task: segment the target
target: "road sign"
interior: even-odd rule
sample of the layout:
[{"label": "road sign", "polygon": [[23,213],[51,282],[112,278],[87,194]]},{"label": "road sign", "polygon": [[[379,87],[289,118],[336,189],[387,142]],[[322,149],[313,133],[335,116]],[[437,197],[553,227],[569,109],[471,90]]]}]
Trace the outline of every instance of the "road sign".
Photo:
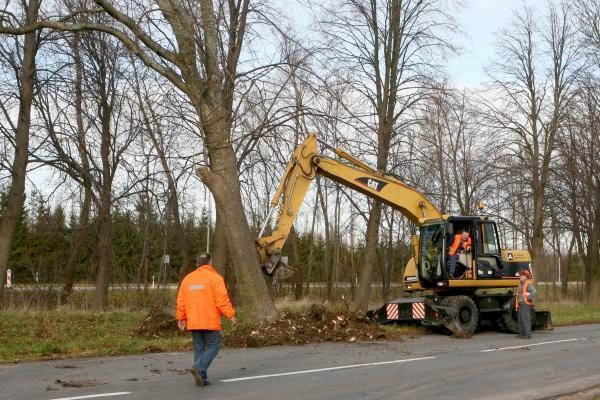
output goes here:
[{"label": "road sign", "polygon": [[164,255],[164,259],[163,263],[165,264],[169,264],[170,262],[170,256],[168,255]]},{"label": "road sign", "polygon": [[6,284],[7,288],[10,288],[12,284],[12,273],[11,269],[7,269],[6,276]]}]

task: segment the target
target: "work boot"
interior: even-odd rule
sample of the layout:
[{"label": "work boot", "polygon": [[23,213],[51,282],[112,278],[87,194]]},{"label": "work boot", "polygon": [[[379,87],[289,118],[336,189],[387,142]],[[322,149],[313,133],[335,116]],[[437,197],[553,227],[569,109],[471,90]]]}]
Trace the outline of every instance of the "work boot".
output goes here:
[{"label": "work boot", "polygon": [[190,370],[190,372],[193,376],[195,381],[195,384],[198,386],[204,386],[205,384],[203,380],[199,371],[194,367],[193,366]]}]

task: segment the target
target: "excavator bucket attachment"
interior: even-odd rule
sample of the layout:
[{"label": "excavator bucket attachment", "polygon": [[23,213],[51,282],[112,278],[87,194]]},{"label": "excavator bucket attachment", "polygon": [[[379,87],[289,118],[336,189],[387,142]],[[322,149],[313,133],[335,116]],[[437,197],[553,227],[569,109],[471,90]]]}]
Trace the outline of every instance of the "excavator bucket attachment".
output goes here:
[{"label": "excavator bucket attachment", "polygon": [[275,279],[282,280],[286,279],[292,276],[296,271],[293,267],[288,266],[288,258],[285,256],[278,256],[272,256],[270,260],[266,263],[262,265],[263,273],[266,275]]}]

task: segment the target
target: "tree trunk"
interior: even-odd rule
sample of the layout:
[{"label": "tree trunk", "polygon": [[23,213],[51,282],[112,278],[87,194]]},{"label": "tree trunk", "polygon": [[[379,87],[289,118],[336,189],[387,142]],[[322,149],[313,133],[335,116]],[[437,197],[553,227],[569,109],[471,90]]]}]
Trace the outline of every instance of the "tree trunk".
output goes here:
[{"label": "tree trunk", "polygon": [[[109,98],[107,92],[105,77],[101,75],[99,78],[100,102],[99,106],[101,126],[101,136],[100,153],[102,164],[102,181],[100,187],[100,196],[98,207],[98,219],[99,225],[96,250],[98,265],[96,280],[96,292],[94,302],[94,308],[97,310],[105,310],[108,306],[108,290],[111,276],[112,248],[111,244],[112,224],[111,212],[112,208],[112,169],[117,167],[111,165],[110,155],[111,149],[111,114],[112,107],[109,103]],[[99,71],[103,71],[104,64]]]},{"label": "tree trunk", "polygon": [[570,267],[571,262],[572,258],[573,250],[575,243],[575,239],[573,235],[567,252],[566,263],[562,267],[562,272],[561,270],[562,278],[561,276],[562,283],[561,290],[561,294],[565,299],[568,295],[568,287]]},{"label": "tree trunk", "polygon": [[367,225],[365,249],[362,259],[362,267],[358,291],[357,300],[355,306],[356,311],[364,312],[368,311],[373,270],[377,259],[377,247],[379,235],[379,228],[381,217],[382,206],[380,202],[374,200]]},{"label": "tree trunk", "polygon": [[383,299],[386,301],[390,299],[391,293],[391,282],[392,274],[394,267],[396,256],[394,245],[393,237],[394,221],[394,210],[390,210],[391,217],[387,240],[387,248],[385,254],[385,264],[383,272]]},{"label": "tree trunk", "polygon": [[81,161],[84,196],[72,248],[71,254],[68,261],[65,272],[64,285],[61,294],[60,304],[65,304],[72,293],[75,277],[77,270],[77,263],[81,249],[83,245],[86,231],[88,224],[92,198],[92,190],[89,174],[90,168],[86,148],[87,149],[83,119],[83,105],[82,86],[83,74],[79,48],[79,35],[77,32],[74,37],[73,52],[76,71],[75,92],[75,106],[77,130],[78,134],[78,151]]},{"label": "tree trunk", "polygon": [[333,286],[332,261],[331,229],[328,214],[328,210],[326,200],[321,188],[319,181],[318,183],[317,192],[323,216],[324,224],[325,240],[324,247],[325,245],[323,261],[323,275],[326,285],[326,298],[330,301],[333,297]]},{"label": "tree trunk", "polygon": [[[310,289],[310,285],[312,274],[312,270],[314,258],[314,249],[315,229],[318,207],[318,199],[315,199],[315,202],[313,210],[311,226],[309,242],[309,246],[308,263],[307,268],[306,277],[308,281],[307,291],[311,290]],[[319,184],[319,178],[317,175],[317,187]]]},{"label": "tree trunk", "polygon": [[585,276],[586,300],[591,304],[595,303],[600,297],[600,245],[599,247],[600,234],[598,226],[594,226],[593,222],[591,222],[592,228],[588,237],[587,256],[584,260],[585,264]]},{"label": "tree trunk", "polygon": [[99,209],[99,217],[98,215],[99,229],[97,239],[96,253],[98,262],[96,281],[96,290],[93,307],[97,310],[105,310],[108,306],[108,291],[110,282],[111,270],[111,221],[111,207],[112,199],[110,187],[105,187],[101,194],[101,203]]},{"label": "tree trunk", "polygon": [[534,270],[542,271],[544,262],[544,234],[543,230],[544,226],[543,209],[543,203],[545,196],[545,187],[540,187],[534,184],[533,203],[534,212],[533,221],[533,229],[531,241],[532,259]]},{"label": "tree trunk", "polygon": [[[146,181],[145,188],[145,192],[143,198],[143,206],[140,211],[140,215],[143,216],[143,235],[142,252],[137,272],[137,290],[140,290],[141,283],[143,280],[143,291],[146,295],[148,287],[148,267],[149,237],[149,231],[151,219],[151,212],[152,206],[149,197],[149,183]],[[149,163],[147,160],[146,169],[147,176],[149,176]]]},{"label": "tree trunk", "polygon": [[[12,247],[15,230],[22,213],[25,196],[25,182],[28,157],[29,134],[31,122],[31,111],[36,73],[36,65],[35,60],[38,47],[37,37],[38,33],[34,31],[25,35],[24,42],[22,67],[20,83],[20,100],[17,126],[15,132],[15,150],[13,162],[11,168],[11,185],[8,193],[6,207],[0,221],[0,303],[3,302],[5,278]],[[26,8],[27,23],[33,23],[37,20],[39,7],[39,0],[31,0]]]},{"label": "tree trunk", "polygon": [[290,244],[292,257],[291,266],[296,269],[293,282],[294,284],[294,300],[300,300],[303,294],[304,284],[304,268],[302,264],[301,265],[298,237],[294,227],[292,226],[290,230],[289,238],[288,240]]},{"label": "tree trunk", "polygon": [[227,274],[230,268],[227,267],[228,263],[228,255],[226,230],[224,224],[222,223],[218,211],[217,213],[215,228],[212,243],[212,257],[214,266],[226,279],[229,283],[228,274]]},{"label": "tree trunk", "polygon": [[73,244],[67,265],[65,269],[64,284],[61,293],[60,303],[65,304],[71,296],[77,271],[77,265],[80,253],[84,243],[88,224],[91,205],[91,194],[88,188],[84,188],[84,198],[77,227],[75,229],[73,240]]},{"label": "tree trunk", "polygon": [[[233,149],[227,138],[219,145],[207,143],[211,164],[211,169],[202,169],[198,171],[203,181],[213,194],[218,211],[219,223],[224,226],[227,243],[228,254],[231,259],[235,273],[239,303],[238,307],[243,308],[250,320],[273,320],[277,318],[277,312],[260,268],[256,249],[244,211],[239,184],[237,163]],[[228,130],[222,130],[223,135],[217,135],[228,137]],[[207,134],[207,138],[216,136]]]}]

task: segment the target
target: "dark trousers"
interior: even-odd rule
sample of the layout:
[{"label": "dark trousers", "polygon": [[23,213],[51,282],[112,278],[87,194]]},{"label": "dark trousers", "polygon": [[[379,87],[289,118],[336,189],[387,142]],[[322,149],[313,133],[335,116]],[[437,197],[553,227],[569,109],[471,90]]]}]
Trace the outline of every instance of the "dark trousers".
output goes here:
[{"label": "dark trousers", "polygon": [[525,303],[519,303],[518,316],[518,321],[519,335],[526,337],[530,337],[532,328],[531,324],[532,306]]},{"label": "dark trousers", "polygon": [[194,352],[194,367],[199,371],[204,382],[207,382],[207,371],[210,365],[220,350],[220,331],[208,330],[193,330],[192,333]]},{"label": "dark trousers", "polygon": [[449,256],[450,263],[449,268],[449,274],[450,278],[453,278],[455,275],[456,269],[456,265],[459,258],[459,254],[457,253],[453,254],[455,255]]}]

